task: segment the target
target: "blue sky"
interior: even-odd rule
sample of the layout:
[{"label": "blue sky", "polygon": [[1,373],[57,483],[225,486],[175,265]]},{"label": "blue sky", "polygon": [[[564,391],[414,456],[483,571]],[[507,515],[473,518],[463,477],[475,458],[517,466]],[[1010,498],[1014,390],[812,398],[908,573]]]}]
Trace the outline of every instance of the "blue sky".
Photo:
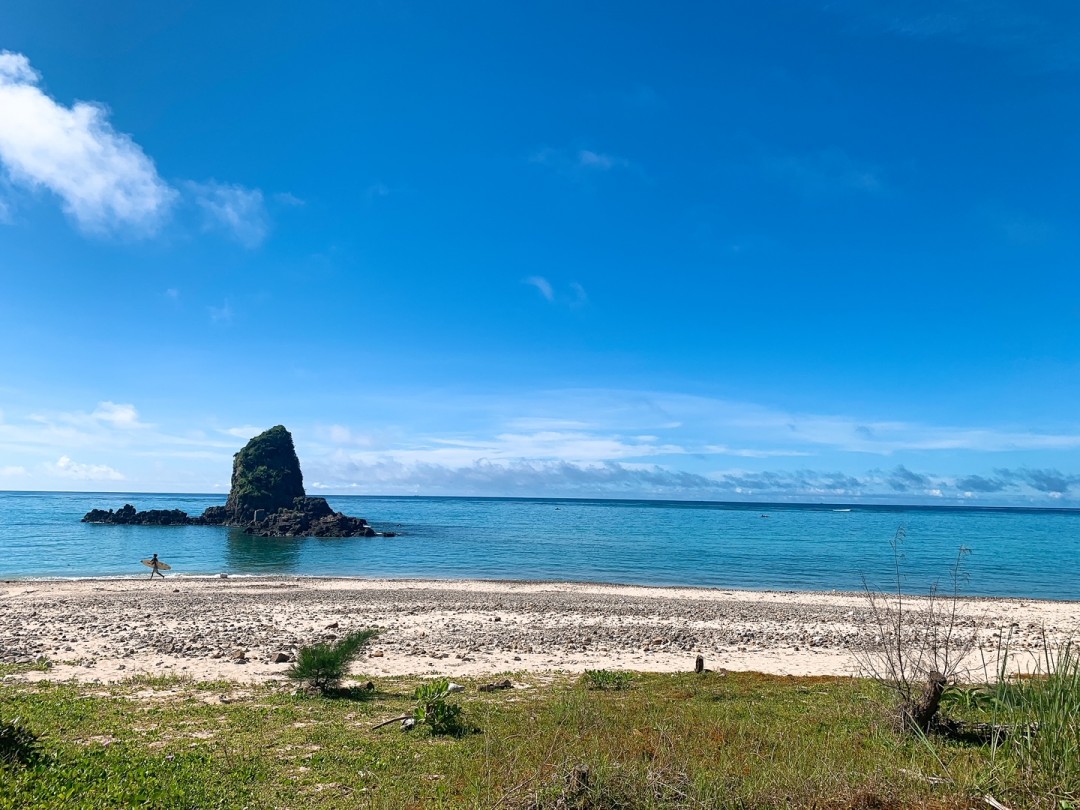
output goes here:
[{"label": "blue sky", "polygon": [[1080,505],[1080,290],[1076,190],[1080,153],[1080,10],[1072,4],[1012,2],[563,3],[232,3],[38,2],[5,7],[0,45],[0,489],[212,492],[227,488],[232,454],[255,432],[281,422],[293,431],[311,492],[654,497],[709,499]]}]

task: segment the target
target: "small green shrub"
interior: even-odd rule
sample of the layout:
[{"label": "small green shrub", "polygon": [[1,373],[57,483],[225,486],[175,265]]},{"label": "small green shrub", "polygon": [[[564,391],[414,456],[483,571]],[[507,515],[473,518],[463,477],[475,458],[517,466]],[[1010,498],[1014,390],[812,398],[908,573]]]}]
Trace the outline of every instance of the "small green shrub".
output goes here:
[{"label": "small green shrub", "polygon": [[459,736],[470,730],[464,720],[463,711],[460,705],[447,702],[449,691],[449,682],[445,679],[437,679],[417,687],[414,694],[417,704],[414,711],[414,717],[418,723],[422,723],[428,726],[433,734]]},{"label": "small green shrub", "polygon": [[12,721],[6,721],[0,720],[0,766],[29,765],[39,758],[39,752],[37,735],[24,726],[19,718]]},{"label": "small green shrub", "polygon": [[612,671],[604,669],[598,670],[586,670],[581,679],[588,688],[603,690],[609,689],[616,690],[622,690],[629,687],[633,679],[630,673],[623,671]]},{"label": "small green shrub", "polygon": [[286,672],[290,679],[306,682],[312,687],[326,693],[338,688],[342,679],[346,676],[349,665],[357,656],[368,641],[377,635],[378,631],[373,629],[365,629],[353,632],[334,643],[320,643],[299,649],[296,662]]}]

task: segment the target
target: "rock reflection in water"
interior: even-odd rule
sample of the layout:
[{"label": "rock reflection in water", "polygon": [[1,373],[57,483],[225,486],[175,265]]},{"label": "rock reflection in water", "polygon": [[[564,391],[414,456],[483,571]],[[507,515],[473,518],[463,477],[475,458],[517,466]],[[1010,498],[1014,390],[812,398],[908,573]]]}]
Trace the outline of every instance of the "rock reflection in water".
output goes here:
[{"label": "rock reflection in water", "polygon": [[279,574],[298,573],[304,538],[263,538],[245,534],[243,529],[229,529],[228,534],[226,560],[228,570],[247,573],[272,573]]}]

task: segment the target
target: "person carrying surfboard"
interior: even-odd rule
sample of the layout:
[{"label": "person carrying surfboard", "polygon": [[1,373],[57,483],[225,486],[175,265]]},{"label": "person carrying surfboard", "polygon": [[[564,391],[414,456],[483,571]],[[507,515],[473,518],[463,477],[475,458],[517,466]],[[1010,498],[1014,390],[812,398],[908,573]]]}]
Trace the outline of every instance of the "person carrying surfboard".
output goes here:
[{"label": "person carrying surfboard", "polygon": [[161,569],[168,569],[168,566],[164,562],[159,561],[157,553],[153,553],[151,560],[143,560],[142,562],[152,568],[150,577],[152,580],[155,574],[156,574],[162,578],[165,578],[163,573],[161,573]]}]

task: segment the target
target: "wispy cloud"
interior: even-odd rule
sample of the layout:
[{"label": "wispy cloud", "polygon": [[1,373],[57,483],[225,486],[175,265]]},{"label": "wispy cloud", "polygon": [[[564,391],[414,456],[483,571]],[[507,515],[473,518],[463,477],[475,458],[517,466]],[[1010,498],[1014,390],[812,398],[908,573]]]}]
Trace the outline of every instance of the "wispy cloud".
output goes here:
[{"label": "wispy cloud", "polygon": [[83,231],[94,233],[120,233],[145,237],[157,231],[177,196],[174,190],[159,177],[153,162],[130,136],[112,129],[105,106],[81,101],[68,108],[46,95],[40,88],[41,77],[22,53],[0,52],[0,163],[12,182],[33,189],[46,189],[60,198],[65,211]]},{"label": "wispy cloud", "polygon": [[235,184],[223,184],[212,181],[204,183],[187,183],[193,199],[204,215],[204,227],[209,230],[220,230],[248,249],[259,247],[269,232],[269,219],[262,192]]},{"label": "wispy cloud", "polygon": [[556,290],[550,281],[542,276],[531,276],[522,280],[522,283],[534,287],[544,299],[551,303],[560,303],[570,308],[575,309],[585,306],[590,301],[584,288],[579,282],[573,281],[567,285],[569,292],[565,294],[557,294]]},{"label": "wispy cloud", "polygon": [[544,298],[550,302],[554,301],[554,291],[549,281],[545,278],[541,276],[531,276],[525,279],[521,283],[535,287]]},{"label": "wispy cloud", "polygon": [[605,153],[595,152],[591,150],[581,150],[577,153],[576,160],[576,164],[579,168],[603,171],[607,171],[616,168],[624,168],[629,166],[629,161],[624,158]]},{"label": "wispy cloud", "polygon": [[109,424],[114,427],[128,429],[149,427],[141,421],[137,409],[131,404],[119,404],[108,401],[102,401],[90,415],[92,419]]},{"label": "wispy cloud", "polygon": [[304,200],[289,192],[278,192],[273,195],[273,199],[277,204],[293,207],[302,207],[307,204]]},{"label": "wispy cloud", "polygon": [[548,167],[568,177],[580,179],[590,175],[600,174],[631,167],[631,162],[626,158],[608,153],[587,149],[571,150],[546,147],[533,152],[529,157],[529,162]]},{"label": "wispy cloud", "polygon": [[63,478],[88,481],[113,481],[124,480],[125,476],[118,471],[106,465],[77,463],[66,455],[60,457],[50,468],[50,472]]}]

